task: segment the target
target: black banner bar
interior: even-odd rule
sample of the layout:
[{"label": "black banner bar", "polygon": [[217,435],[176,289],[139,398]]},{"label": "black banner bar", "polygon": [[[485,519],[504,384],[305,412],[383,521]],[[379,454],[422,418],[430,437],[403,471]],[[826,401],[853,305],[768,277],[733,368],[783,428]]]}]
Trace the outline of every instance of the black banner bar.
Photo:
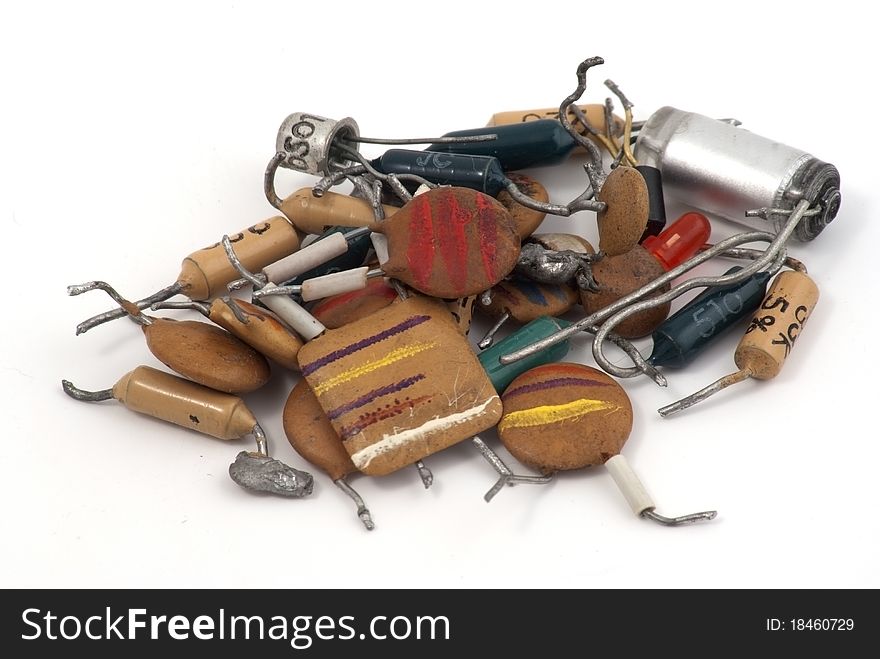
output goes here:
[{"label": "black banner bar", "polygon": [[87,651],[89,657],[149,656],[190,657],[193,652],[210,651],[213,656],[257,652],[259,657],[322,657],[358,652],[381,653],[381,657],[450,656],[449,652],[486,649],[493,656],[545,655],[552,649],[561,655],[593,653],[601,648],[620,657],[643,651],[674,650],[678,656],[753,649],[829,651],[840,657],[880,639],[880,616],[874,591],[810,590],[791,591],[485,590],[276,590],[9,590],[0,592],[0,646],[6,656],[59,656],[70,651]]}]

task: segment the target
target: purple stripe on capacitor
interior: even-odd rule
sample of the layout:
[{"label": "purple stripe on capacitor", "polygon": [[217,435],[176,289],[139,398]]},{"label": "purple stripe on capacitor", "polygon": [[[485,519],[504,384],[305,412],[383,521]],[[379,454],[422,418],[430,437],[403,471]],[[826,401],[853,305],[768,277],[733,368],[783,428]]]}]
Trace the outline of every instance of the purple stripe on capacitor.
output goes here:
[{"label": "purple stripe on capacitor", "polygon": [[429,320],[432,316],[424,315],[417,315],[409,318],[402,322],[372,336],[365,338],[350,345],[330,353],[302,367],[302,374],[306,376],[331,363],[380,342]]},{"label": "purple stripe on capacitor", "polygon": [[327,413],[328,418],[332,420],[370,403],[381,396],[397,392],[409,387],[425,378],[424,374],[420,373],[404,379],[398,382],[375,389],[360,397],[350,402],[336,408]]},{"label": "purple stripe on capacitor", "polygon": [[503,399],[507,399],[514,396],[564,386],[611,386],[609,383],[574,377],[562,377],[523,385],[512,390],[506,391],[503,395]]}]

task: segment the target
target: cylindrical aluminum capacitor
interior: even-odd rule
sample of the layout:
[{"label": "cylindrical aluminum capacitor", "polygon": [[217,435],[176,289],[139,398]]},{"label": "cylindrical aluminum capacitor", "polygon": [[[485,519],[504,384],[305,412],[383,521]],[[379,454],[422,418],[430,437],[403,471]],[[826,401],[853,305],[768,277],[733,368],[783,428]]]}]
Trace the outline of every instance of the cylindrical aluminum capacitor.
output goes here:
[{"label": "cylindrical aluminum capacitor", "polygon": [[665,192],[692,206],[759,230],[778,232],[788,219],[788,215],[774,214],[767,219],[745,216],[746,211],[759,208],[792,209],[802,198],[821,208],[821,213],[803,218],[793,236],[802,241],[812,240],[835,218],[840,206],[840,177],[837,168],[801,150],[778,143],[726,122],[667,106],[656,111],[644,124],[635,147],[635,155],[640,164],[657,167],[662,173]]}]

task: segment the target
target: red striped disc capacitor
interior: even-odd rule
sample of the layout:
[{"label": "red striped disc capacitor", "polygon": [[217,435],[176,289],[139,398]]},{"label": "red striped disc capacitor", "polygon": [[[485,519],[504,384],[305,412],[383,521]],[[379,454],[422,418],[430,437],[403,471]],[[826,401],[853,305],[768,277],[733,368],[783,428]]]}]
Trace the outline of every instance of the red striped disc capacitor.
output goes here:
[{"label": "red striped disc capacitor", "polygon": [[431,296],[449,299],[476,294],[491,288],[513,270],[520,252],[520,240],[508,211],[495,199],[474,190],[454,187],[439,187],[417,196],[399,211],[385,221],[377,224],[375,228],[387,237],[389,257],[381,266],[385,274],[400,280],[417,290]]}]

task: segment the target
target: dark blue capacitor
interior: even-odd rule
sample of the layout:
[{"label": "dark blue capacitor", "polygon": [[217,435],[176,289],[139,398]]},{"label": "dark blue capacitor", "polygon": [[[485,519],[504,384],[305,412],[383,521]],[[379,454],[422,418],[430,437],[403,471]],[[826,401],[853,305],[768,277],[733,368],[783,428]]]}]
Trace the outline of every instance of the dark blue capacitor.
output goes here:
[{"label": "dark blue capacitor", "polygon": [[468,155],[399,149],[391,149],[370,163],[376,169],[385,174],[414,174],[436,184],[470,188],[495,197],[509,182],[498,159],[490,156]]},{"label": "dark blue capacitor", "polygon": [[431,144],[427,151],[494,157],[498,159],[504,171],[517,170],[532,167],[555,165],[565,160],[576,146],[576,142],[559,121],[548,119],[497,126],[493,126],[449,132],[442,137],[496,135],[496,139],[476,142]]},{"label": "dark blue capacitor", "polygon": [[[305,280],[362,266],[368,252],[372,246],[369,233],[360,236],[349,241],[347,251],[312,269],[307,271],[284,283],[283,285],[300,285]],[[327,229],[317,238],[316,242],[335,233],[341,233],[346,234],[358,228],[338,226]]]},{"label": "dark blue capacitor", "polygon": [[[678,368],[687,365],[699,352],[725,331],[757,309],[764,297],[767,283],[770,277],[768,273],[760,272],[739,283],[724,287],[710,288],[706,290],[666,320],[652,333],[653,351],[647,360],[651,365]],[[724,274],[732,274],[741,270],[740,266],[734,266]]]}]

